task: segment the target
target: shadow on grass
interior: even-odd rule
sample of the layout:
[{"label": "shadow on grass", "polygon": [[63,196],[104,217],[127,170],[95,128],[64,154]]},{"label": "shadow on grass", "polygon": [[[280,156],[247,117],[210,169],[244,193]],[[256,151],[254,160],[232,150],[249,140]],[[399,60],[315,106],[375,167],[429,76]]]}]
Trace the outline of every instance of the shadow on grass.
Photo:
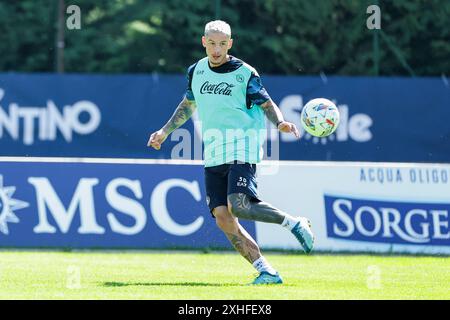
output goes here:
[{"label": "shadow on grass", "polygon": [[195,282],[105,282],[101,284],[105,287],[115,287],[138,286],[196,286],[203,287],[201,286],[208,287],[217,287],[238,286],[248,286],[244,284],[228,283],[220,283],[222,284],[217,283]]}]

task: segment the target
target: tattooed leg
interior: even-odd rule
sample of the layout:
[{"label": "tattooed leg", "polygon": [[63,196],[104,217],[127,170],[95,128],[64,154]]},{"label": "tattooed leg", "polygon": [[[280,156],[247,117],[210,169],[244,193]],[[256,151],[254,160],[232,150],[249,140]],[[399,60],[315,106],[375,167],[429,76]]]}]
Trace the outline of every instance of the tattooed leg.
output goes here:
[{"label": "tattooed leg", "polygon": [[248,261],[252,263],[261,257],[261,253],[259,248],[255,241],[245,230],[238,222],[238,229],[236,233],[231,233],[225,232],[225,234],[235,249]]},{"label": "tattooed leg", "polygon": [[246,194],[242,193],[233,193],[228,196],[229,209],[234,216],[244,219],[257,221],[270,223],[281,224],[286,216],[288,216],[286,213],[274,207],[268,203],[264,202],[252,202],[251,197]]},{"label": "tattooed leg", "polygon": [[252,263],[261,257],[261,253],[259,247],[256,242],[244,228],[239,224],[238,219],[232,216],[228,211],[227,206],[221,206],[214,209],[214,214],[216,218],[216,222],[219,227],[225,234],[235,249],[248,261]]}]

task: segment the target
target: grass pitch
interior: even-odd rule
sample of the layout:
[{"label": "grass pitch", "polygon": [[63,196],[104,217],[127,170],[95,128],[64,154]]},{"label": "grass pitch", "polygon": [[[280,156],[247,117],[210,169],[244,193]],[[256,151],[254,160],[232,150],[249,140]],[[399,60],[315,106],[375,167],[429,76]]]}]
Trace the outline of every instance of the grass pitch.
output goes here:
[{"label": "grass pitch", "polygon": [[223,299],[227,300],[236,299],[281,299],[292,300],[315,299],[450,299],[450,257],[382,256],[356,255],[303,255],[266,253],[265,256],[284,278],[284,285],[258,286],[247,286],[253,279],[256,270],[235,252],[206,253],[178,252],[173,251],[161,252],[150,251],[146,252],[120,251],[104,252],[0,251],[0,299],[162,299],[166,300],[179,299]]}]

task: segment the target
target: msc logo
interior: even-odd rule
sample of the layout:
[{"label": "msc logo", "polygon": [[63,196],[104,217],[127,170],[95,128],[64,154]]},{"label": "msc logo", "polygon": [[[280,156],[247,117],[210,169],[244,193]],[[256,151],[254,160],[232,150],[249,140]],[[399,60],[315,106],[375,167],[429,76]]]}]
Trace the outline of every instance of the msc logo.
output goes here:
[{"label": "msc logo", "polygon": [[29,206],[29,204],[23,201],[18,200],[12,198],[16,188],[12,186],[7,187],[3,185],[3,177],[4,176],[0,175],[0,232],[6,235],[9,234],[8,223],[18,223],[19,221],[18,217],[15,215],[14,210],[18,210]]},{"label": "msc logo", "polygon": [[443,245],[450,245],[449,213],[450,209],[450,203],[422,203],[379,201],[324,195],[326,213],[327,235],[332,238],[385,243]]},{"label": "msc logo", "polygon": [[[185,236],[195,233],[204,225],[204,219],[201,215],[197,217],[190,223],[179,223],[174,220],[169,212],[166,199],[169,192],[174,188],[183,189],[189,193],[197,202],[201,200],[200,184],[195,180],[191,182],[181,179],[169,179],[159,182],[154,188],[150,196],[150,207],[147,208],[140,202],[144,197],[140,181],[123,178],[115,178],[108,182],[104,190],[104,198],[94,196],[94,187],[100,184],[100,178],[80,178],[68,204],[60,198],[58,192],[47,177],[28,177],[28,182],[34,189],[37,202],[31,206],[32,212],[37,208],[38,223],[33,229],[34,234],[53,234],[57,233],[68,234],[75,220],[79,221],[79,226],[76,231],[79,234],[105,234],[108,230],[98,222],[98,211],[95,204],[105,207],[100,203],[106,201],[107,206],[114,210],[100,213],[105,214],[108,227],[114,233],[124,235],[134,235],[140,233],[147,224],[147,210],[149,209],[156,225],[163,231],[169,234],[177,236]],[[8,223],[18,223],[19,220],[13,211],[29,207],[29,203],[11,198],[17,188],[3,186],[3,179],[0,174],[0,232],[9,235]],[[122,223],[124,216],[128,216],[128,222],[135,221],[131,225]],[[79,213],[79,218],[74,217]],[[127,195],[121,194],[126,191]]]}]

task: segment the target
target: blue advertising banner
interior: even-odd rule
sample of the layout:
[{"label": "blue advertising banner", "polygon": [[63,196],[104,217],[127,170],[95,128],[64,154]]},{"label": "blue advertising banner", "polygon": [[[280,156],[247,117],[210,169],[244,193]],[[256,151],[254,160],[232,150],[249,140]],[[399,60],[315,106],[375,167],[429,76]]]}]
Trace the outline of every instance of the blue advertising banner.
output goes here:
[{"label": "blue advertising banner", "polygon": [[[227,239],[217,226],[206,205],[203,178],[203,167],[199,165],[177,165],[146,163],[88,163],[54,162],[0,162],[0,247],[59,247],[82,248],[180,248],[231,247]],[[241,222],[251,235],[255,238],[255,226],[253,222]]]},{"label": "blue advertising banner", "polygon": [[[201,159],[202,151],[197,114],[166,141],[161,150],[157,151],[146,147],[149,134],[158,129],[167,121],[184,95],[187,79],[182,75],[75,75],[33,74],[0,74],[0,155],[7,156],[96,157],[119,158]],[[289,76],[263,76],[262,80],[272,98],[280,107],[287,120],[296,123],[300,129],[300,112],[304,104],[311,99],[321,97],[334,101],[340,110],[341,121],[336,133],[326,138],[312,137],[304,133],[302,140],[295,140],[293,135],[282,134],[269,135],[269,146],[278,150],[276,157],[282,160],[320,160],[396,162],[450,162],[450,86],[440,78],[299,77]]]},{"label": "blue advertising banner", "polygon": [[450,203],[436,202],[407,202],[360,199],[345,197],[339,197],[328,195],[324,195],[328,237],[340,239],[381,243],[436,245],[446,246],[450,245],[448,214],[450,210]]}]

